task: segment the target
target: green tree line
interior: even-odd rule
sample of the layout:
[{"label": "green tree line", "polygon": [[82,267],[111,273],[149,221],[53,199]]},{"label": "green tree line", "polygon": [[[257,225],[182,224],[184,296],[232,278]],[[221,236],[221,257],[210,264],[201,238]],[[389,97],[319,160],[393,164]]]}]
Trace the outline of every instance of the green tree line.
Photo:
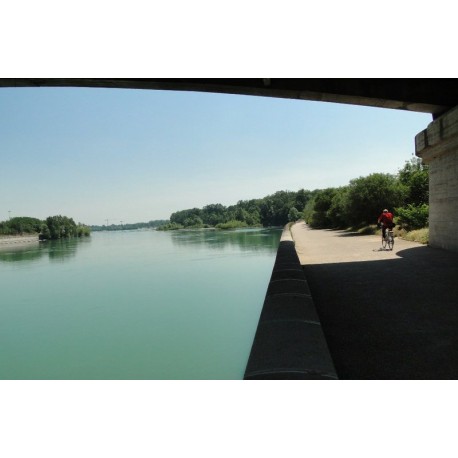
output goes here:
[{"label": "green tree line", "polygon": [[15,217],[8,220],[0,222],[0,235],[16,235],[35,234],[39,235],[40,239],[61,239],[75,237],[89,236],[91,231],[89,227],[80,223],[76,224],[73,219],[65,216],[58,215],[48,217],[44,220],[30,217]]},{"label": "green tree line", "polygon": [[169,230],[185,228],[193,228],[214,227],[223,229],[240,227],[273,226],[280,226],[285,224],[294,216],[299,216],[298,208],[303,208],[313,194],[309,191],[302,189],[296,192],[288,191],[279,191],[261,199],[241,200],[236,204],[227,207],[219,203],[206,205],[202,208],[195,208],[178,211],[171,214],[169,223],[158,228],[160,230]]},{"label": "green tree line", "polygon": [[194,228],[213,227],[225,229],[229,228],[259,226],[283,226],[289,222],[303,218],[314,228],[336,228],[359,227],[375,223],[382,210],[387,207],[396,214],[396,223],[408,230],[428,226],[428,192],[429,182],[428,167],[422,164],[420,159],[415,158],[405,163],[404,167],[395,174],[374,173],[368,176],[354,179],[345,187],[318,189],[312,191],[304,189],[297,191],[280,191],[260,199],[242,200],[233,205],[227,207],[219,203],[206,205],[202,208],[195,208],[178,211],[171,214],[169,223],[158,227],[159,230],[170,230],[186,228]]},{"label": "green tree line", "polygon": [[166,220],[152,220],[148,222],[144,222],[125,224],[98,225],[91,225],[90,228],[93,232],[100,231],[112,231],[127,230],[148,229],[152,229],[166,224],[170,221]]},{"label": "green tree line", "polygon": [[367,225],[374,224],[383,209],[387,208],[395,214],[395,223],[407,230],[422,228],[428,226],[429,204],[429,174],[428,167],[422,164],[420,159],[415,158],[405,164],[403,168],[396,174],[375,173],[368,176],[354,179],[346,186],[335,188],[328,188],[316,191],[303,210],[302,215],[307,222],[313,227],[320,228],[330,228],[361,227]]}]

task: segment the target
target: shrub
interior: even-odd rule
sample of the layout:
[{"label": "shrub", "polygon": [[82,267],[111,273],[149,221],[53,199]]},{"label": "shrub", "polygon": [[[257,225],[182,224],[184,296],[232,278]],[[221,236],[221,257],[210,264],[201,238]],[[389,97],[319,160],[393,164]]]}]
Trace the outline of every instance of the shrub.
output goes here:
[{"label": "shrub", "polygon": [[423,228],[406,233],[403,238],[406,240],[413,241],[421,243],[426,244],[429,242],[429,229],[427,228]]},{"label": "shrub", "polygon": [[244,221],[232,220],[225,223],[220,223],[215,226],[218,229],[224,229],[222,230],[229,229],[234,229],[249,226]]},{"label": "shrub", "polygon": [[396,208],[395,211],[396,216],[394,222],[407,230],[411,230],[423,228],[428,225],[429,211],[429,207],[427,204],[415,205],[410,204],[406,207]]},{"label": "shrub", "polygon": [[91,228],[83,224],[79,223],[77,226],[76,230],[78,238],[79,237],[89,237],[91,232]]},{"label": "shrub", "polygon": [[156,230],[161,231],[177,230],[185,228],[184,227],[184,226],[180,224],[171,222],[173,223],[168,223],[164,225],[159,226]]}]

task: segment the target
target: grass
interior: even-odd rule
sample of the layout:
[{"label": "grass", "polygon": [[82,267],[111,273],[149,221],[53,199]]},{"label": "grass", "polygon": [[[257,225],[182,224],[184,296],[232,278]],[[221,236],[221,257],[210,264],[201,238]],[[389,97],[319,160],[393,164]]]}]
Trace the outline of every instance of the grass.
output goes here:
[{"label": "grass", "polygon": [[379,227],[378,229],[377,225],[369,225],[357,229],[356,232],[357,232],[362,235],[374,235],[378,233],[379,231]]},{"label": "grass", "polygon": [[423,228],[421,229],[415,230],[408,232],[402,237],[406,240],[418,242],[423,244],[427,244],[429,240],[429,228]]},{"label": "grass", "polygon": [[247,223],[242,221],[235,220],[231,220],[231,221],[224,223],[220,223],[216,225],[216,229],[220,229],[224,230],[240,228],[248,227]]},{"label": "grass", "polygon": [[[401,238],[405,240],[412,241],[424,244],[427,244],[429,240],[429,228],[425,228],[409,231],[408,231],[397,226],[394,229],[394,236]],[[377,225],[368,225],[355,229],[351,229],[362,235],[380,235],[380,228],[377,227]]]}]

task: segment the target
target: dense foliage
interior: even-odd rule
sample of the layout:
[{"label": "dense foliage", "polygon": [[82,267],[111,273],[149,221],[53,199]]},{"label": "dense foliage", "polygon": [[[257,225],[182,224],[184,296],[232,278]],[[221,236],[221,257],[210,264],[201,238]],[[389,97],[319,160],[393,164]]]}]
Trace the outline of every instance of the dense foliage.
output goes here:
[{"label": "dense foliage", "polygon": [[303,189],[297,192],[280,191],[260,199],[242,200],[233,205],[227,207],[219,203],[206,205],[202,209],[196,208],[183,210],[172,213],[169,223],[158,228],[160,230],[171,230],[185,228],[192,228],[215,227],[219,229],[231,229],[241,227],[266,226],[281,226],[290,221],[294,221],[300,218],[300,211],[311,197],[312,193]]},{"label": "dense foliage", "polygon": [[46,218],[46,220],[40,220],[36,218],[28,217],[14,217],[7,221],[0,222],[0,235],[13,235],[38,234],[41,239],[60,239],[64,238],[90,236],[90,228],[80,223],[76,224],[73,219],[65,216],[58,215]]},{"label": "dense foliage", "polygon": [[306,206],[303,212],[303,216],[312,227],[328,228],[357,227],[375,223],[382,210],[386,207],[394,213],[396,223],[408,230],[427,226],[428,218],[429,179],[427,166],[423,166],[420,159],[414,159],[404,165],[397,175],[375,173],[365,177],[361,177],[350,181],[349,185],[338,188],[330,188],[316,191],[313,197]]},{"label": "dense foliage", "polygon": [[374,173],[368,176],[354,179],[346,186],[335,188],[328,188],[311,191],[303,189],[296,192],[288,191],[280,191],[260,199],[240,201],[235,205],[226,207],[221,204],[211,204],[204,207],[183,210],[172,213],[169,223],[157,228],[163,230],[211,227],[223,229],[251,226],[282,226],[289,222],[304,218],[312,227],[329,228],[359,227],[375,223],[382,210],[387,207],[395,214],[395,222],[408,230],[427,226],[428,218],[428,168],[422,164],[420,159],[414,158],[395,174]]},{"label": "dense foliage", "polygon": [[405,207],[401,207],[396,209],[397,217],[396,221],[403,229],[411,230],[423,228],[427,226],[429,214],[429,207],[427,204],[423,204],[417,205],[409,204]]},{"label": "dense foliage", "polygon": [[5,235],[33,234],[40,232],[43,221],[36,218],[28,217],[14,217],[7,221],[0,222],[0,234]]}]

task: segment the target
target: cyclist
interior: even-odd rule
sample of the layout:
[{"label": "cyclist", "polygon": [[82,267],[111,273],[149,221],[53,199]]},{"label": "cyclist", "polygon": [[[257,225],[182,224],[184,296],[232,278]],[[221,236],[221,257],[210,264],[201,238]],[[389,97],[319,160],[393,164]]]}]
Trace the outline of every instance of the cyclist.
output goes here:
[{"label": "cyclist", "polygon": [[386,209],[384,209],[382,213],[379,217],[378,220],[378,224],[380,224],[382,228],[382,241],[385,237],[386,228],[392,229],[395,225],[393,221],[393,214]]}]

